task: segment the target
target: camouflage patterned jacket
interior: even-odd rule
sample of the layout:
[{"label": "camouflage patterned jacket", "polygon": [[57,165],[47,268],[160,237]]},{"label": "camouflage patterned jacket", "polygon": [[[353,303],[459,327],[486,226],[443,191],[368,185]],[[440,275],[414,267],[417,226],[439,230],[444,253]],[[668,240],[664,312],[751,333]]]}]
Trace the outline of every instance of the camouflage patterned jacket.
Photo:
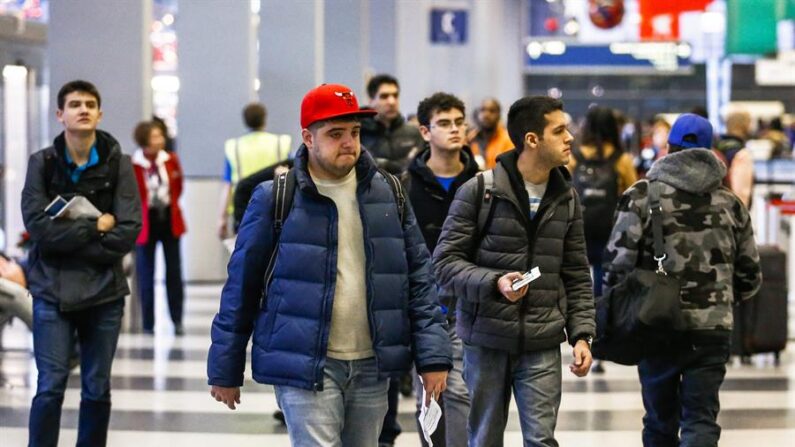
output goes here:
[{"label": "camouflage patterned jacket", "polygon": [[[663,228],[667,258],[664,263],[665,271],[680,278],[682,307],[688,328],[706,335],[710,334],[700,331],[718,331],[720,336],[727,336],[732,327],[732,304],[736,298],[742,300],[752,297],[762,284],[759,258],[748,211],[738,198],[721,184],[727,168],[709,150],[687,149],[669,155],[655,162],[647,176],[648,180],[657,180],[661,183],[661,203],[663,210]],[[656,270],[656,263],[653,259],[653,247],[648,206],[648,181],[642,179],[624,193],[617,208],[614,225],[604,260],[606,286],[614,285],[636,266]]]}]

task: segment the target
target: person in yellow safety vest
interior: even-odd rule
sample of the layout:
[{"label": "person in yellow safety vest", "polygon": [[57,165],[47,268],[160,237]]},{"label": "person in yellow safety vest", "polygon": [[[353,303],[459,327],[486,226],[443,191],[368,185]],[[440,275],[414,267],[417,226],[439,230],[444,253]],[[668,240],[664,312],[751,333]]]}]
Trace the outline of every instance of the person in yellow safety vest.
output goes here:
[{"label": "person in yellow safety vest", "polygon": [[291,149],[291,137],[287,135],[278,135],[265,132],[267,113],[265,106],[260,103],[250,103],[243,110],[244,121],[250,132],[238,138],[226,140],[225,151],[224,185],[221,192],[219,209],[218,236],[222,240],[232,236],[232,232],[230,223],[233,212],[233,191],[238,182],[244,178],[266,167],[288,158]]}]

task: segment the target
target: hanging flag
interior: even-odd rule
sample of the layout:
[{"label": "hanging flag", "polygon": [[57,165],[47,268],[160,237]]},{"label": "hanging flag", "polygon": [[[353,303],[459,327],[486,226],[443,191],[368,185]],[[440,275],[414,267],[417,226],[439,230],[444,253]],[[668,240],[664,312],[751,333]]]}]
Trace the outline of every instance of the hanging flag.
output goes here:
[{"label": "hanging flag", "polygon": [[777,49],[777,8],[778,0],[727,0],[726,44],[725,49],[726,54],[762,54],[775,53]]},{"label": "hanging flag", "polygon": [[639,0],[639,9],[641,17],[640,32],[640,36],[642,40],[679,40],[679,17],[681,13],[691,11],[703,11],[714,0],[671,0],[667,1],[653,0]]}]

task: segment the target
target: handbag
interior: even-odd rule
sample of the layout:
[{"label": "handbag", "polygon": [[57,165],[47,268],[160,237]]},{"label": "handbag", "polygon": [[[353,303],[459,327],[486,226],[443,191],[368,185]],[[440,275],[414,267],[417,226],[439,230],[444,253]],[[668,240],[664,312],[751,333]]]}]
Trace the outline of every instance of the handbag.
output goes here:
[{"label": "handbag", "polygon": [[681,285],[678,278],[666,272],[663,263],[667,256],[665,249],[662,222],[662,209],[660,199],[660,183],[652,180],[649,184],[649,212],[652,228],[654,259],[657,263],[657,270],[650,270],[637,266],[616,285],[608,289],[604,295],[596,300],[596,313],[597,333],[592,350],[594,357],[627,365],[636,365],[644,358],[648,347],[667,341],[677,332],[684,331],[686,327],[681,309],[680,289]]}]

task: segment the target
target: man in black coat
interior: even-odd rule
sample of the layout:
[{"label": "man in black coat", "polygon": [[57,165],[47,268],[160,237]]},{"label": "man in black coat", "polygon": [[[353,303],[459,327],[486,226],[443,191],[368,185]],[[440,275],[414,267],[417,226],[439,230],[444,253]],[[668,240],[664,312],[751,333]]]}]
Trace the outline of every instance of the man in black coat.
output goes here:
[{"label": "man in black coat", "polygon": [[[457,298],[456,330],[464,343],[464,373],[471,401],[468,430],[470,445],[502,445],[512,390],[516,397],[525,446],[557,446],[554,433],[561,396],[561,343],[567,339],[573,347],[571,372],[580,377],[587,375],[591,364],[590,341],[595,332],[592,284],[586,254],[581,208],[565,166],[569,160],[573,138],[568,129],[560,101],[546,97],[525,97],[512,104],[508,117],[508,131],[516,148],[500,156],[493,173],[493,184],[479,188],[477,179],[471,180],[458,190],[434,253],[435,272],[441,286]],[[515,291],[511,284],[526,272],[537,269],[541,276]],[[480,210],[488,210],[490,217],[480,229]]]},{"label": "man in black coat", "polygon": [[376,160],[378,166],[385,169],[392,174],[399,175],[405,171],[413,157],[424,149],[424,141],[416,127],[406,122],[400,112],[400,89],[397,79],[387,74],[381,74],[373,77],[368,83],[367,90],[370,101],[370,107],[378,113],[375,117],[362,119],[361,143]]},{"label": "man in black coat", "polygon": [[[87,81],[68,82],[58,91],[56,116],[65,128],[51,146],[31,155],[22,196],[22,211],[24,223],[33,243],[30,253],[28,283],[34,302],[34,353],[38,371],[37,392],[32,403],[29,422],[29,446],[54,446],[58,444],[61,410],[69,372],[69,362],[75,343],[79,343],[82,387],[77,440],[77,446],[106,446],[110,409],[110,372],[120,330],[125,296],[130,293],[121,260],[132,248],[141,229],[141,205],[130,159],[122,153],[119,143],[109,134],[96,129],[102,117],[100,96],[95,86]],[[44,209],[58,196],[68,200],[82,195],[98,212],[97,217],[83,216],[54,217]]]},{"label": "man in black coat", "polygon": [[[414,158],[408,170],[404,182],[410,201],[429,251],[433,252],[449,209],[458,188],[476,175],[479,168],[466,144],[465,104],[458,98],[448,93],[436,93],[420,102],[417,113],[421,134],[430,147]],[[442,309],[448,319],[448,331],[453,349],[453,369],[448,373],[447,388],[442,402],[444,422],[440,424],[432,437],[434,446],[467,446],[466,426],[469,409],[469,397],[462,377],[463,359],[462,342],[455,332],[453,315],[455,307],[452,296],[445,296],[442,292]],[[421,387],[417,386],[418,393],[417,402],[421,405]],[[420,439],[424,441],[420,431]]]}]

